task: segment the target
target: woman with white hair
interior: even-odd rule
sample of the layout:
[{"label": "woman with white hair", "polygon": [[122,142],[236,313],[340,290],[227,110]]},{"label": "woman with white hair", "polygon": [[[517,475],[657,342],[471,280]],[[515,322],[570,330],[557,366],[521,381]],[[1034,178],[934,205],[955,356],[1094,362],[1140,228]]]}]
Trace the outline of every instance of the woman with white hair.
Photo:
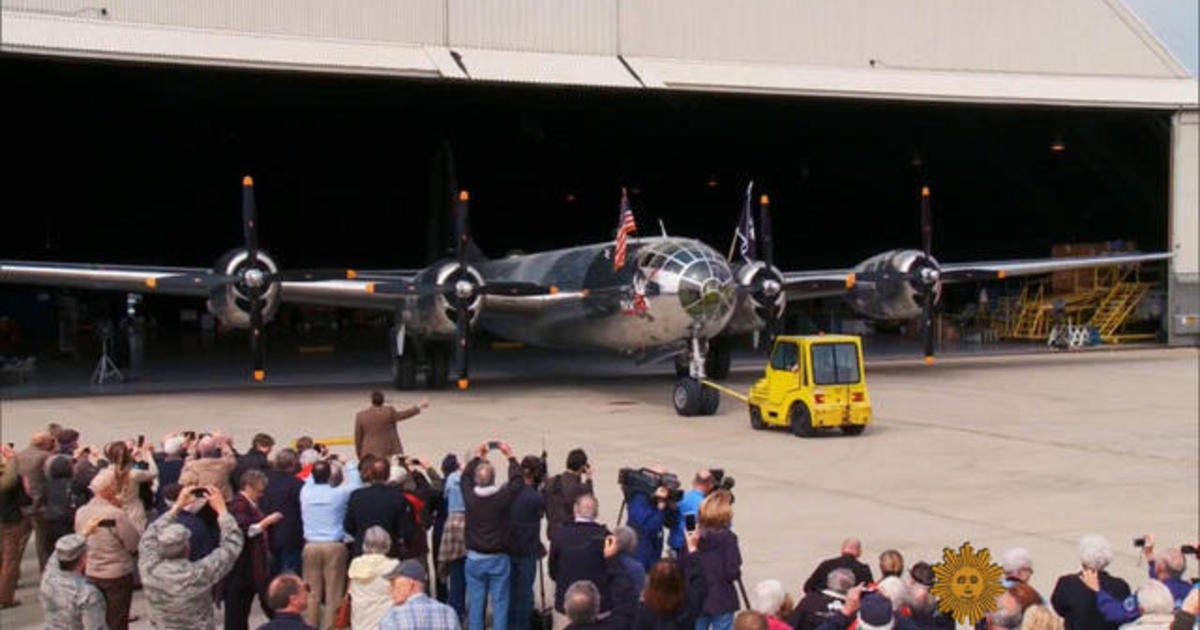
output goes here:
[{"label": "woman with white hair", "polygon": [[390,581],[381,577],[398,564],[398,560],[387,556],[392,544],[391,538],[387,531],[379,526],[372,526],[364,532],[363,553],[351,562],[348,569],[351,622],[351,629],[376,629],[391,606]]},{"label": "woman with white hair", "polygon": [[792,607],[790,599],[779,580],[770,579],[759,582],[755,587],[752,603],[752,609],[766,616],[768,626],[768,630],[792,630],[792,626],[781,620],[790,612]]},{"label": "woman with white hair", "polygon": [[1140,616],[1136,620],[1121,626],[1121,630],[1169,630],[1174,619],[1174,598],[1170,590],[1159,580],[1150,580],[1139,588],[1134,596]]},{"label": "woman with white hair", "polygon": [[1130,587],[1124,580],[1110,575],[1104,570],[1112,560],[1113,553],[1110,543],[1100,535],[1090,534],[1081,538],[1079,548],[1081,571],[1061,576],[1057,581],[1050,599],[1054,610],[1063,617],[1066,630],[1083,630],[1102,629],[1115,630],[1120,624],[1107,621],[1101,612],[1097,603],[1097,591],[1102,590],[1119,602],[1130,596]]}]

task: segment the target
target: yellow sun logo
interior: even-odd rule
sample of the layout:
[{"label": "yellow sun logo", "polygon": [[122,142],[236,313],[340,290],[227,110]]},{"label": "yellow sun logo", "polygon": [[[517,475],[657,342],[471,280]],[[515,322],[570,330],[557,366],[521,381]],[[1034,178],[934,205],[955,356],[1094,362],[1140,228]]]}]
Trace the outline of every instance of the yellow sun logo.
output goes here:
[{"label": "yellow sun logo", "polygon": [[935,575],[935,582],[930,591],[939,599],[939,609],[952,616],[961,624],[968,623],[973,626],[988,613],[996,609],[996,600],[1005,590],[1002,584],[1003,570],[996,564],[992,564],[989,549],[982,549],[976,553],[969,542],[964,542],[957,552],[949,548],[943,549],[943,562],[932,567]]}]

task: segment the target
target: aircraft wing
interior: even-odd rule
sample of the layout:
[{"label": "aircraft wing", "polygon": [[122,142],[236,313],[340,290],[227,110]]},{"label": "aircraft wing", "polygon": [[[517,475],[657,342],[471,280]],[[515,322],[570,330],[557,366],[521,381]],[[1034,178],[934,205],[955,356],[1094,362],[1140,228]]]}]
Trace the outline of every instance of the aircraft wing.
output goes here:
[{"label": "aircraft wing", "polygon": [[[40,285],[100,290],[112,290],[136,293],[204,297],[232,283],[233,279],[210,268],[170,267],[22,261],[0,261],[0,283]],[[280,281],[281,297],[284,302],[366,308],[393,309],[405,296],[374,291],[375,285],[387,282],[402,282],[412,279],[403,270],[363,271],[352,280]],[[296,277],[302,279],[304,272],[297,272]]]},{"label": "aircraft wing", "polygon": [[[942,282],[950,283],[1001,279],[1011,277],[1035,275],[1067,270],[1161,261],[1173,257],[1172,253],[1134,253],[1079,257],[1067,257],[1036,259],[1023,259],[940,264]],[[783,287],[790,301],[841,295],[853,281],[854,268],[783,272]]]}]

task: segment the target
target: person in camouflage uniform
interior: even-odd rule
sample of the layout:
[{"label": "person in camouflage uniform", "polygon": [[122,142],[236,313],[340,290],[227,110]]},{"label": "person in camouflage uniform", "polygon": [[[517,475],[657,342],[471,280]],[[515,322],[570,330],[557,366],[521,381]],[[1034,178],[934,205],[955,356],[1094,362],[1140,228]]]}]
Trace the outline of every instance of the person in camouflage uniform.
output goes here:
[{"label": "person in camouflage uniform", "polygon": [[45,627],[49,630],[107,630],[106,615],[106,603],[101,591],[85,577],[87,538],[98,528],[100,521],[97,517],[88,523],[81,534],[70,534],[59,538],[42,578],[40,593],[45,616]]},{"label": "person in camouflage uniform", "polygon": [[185,527],[175,522],[177,513],[194,500],[195,485],[183,488],[171,509],[151,524],[144,533],[139,549],[139,565],[145,594],[149,604],[151,625],[161,630],[211,630],[215,628],[213,609],[212,589],[233,567],[244,545],[244,536],[233,515],[228,512],[222,491],[214,486],[206,488],[208,504],[217,512],[220,531],[220,541],[216,549],[197,562],[188,561],[189,533]]}]

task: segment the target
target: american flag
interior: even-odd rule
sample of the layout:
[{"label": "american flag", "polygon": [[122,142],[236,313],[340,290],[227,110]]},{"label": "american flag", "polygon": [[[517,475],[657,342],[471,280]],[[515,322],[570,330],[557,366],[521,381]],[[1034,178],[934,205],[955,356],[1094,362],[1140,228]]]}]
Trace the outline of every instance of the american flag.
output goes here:
[{"label": "american flag", "polygon": [[616,237],[613,260],[613,272],[617,271],[624,266],[625,262],[627,246],[627,239],[629,234],[636,232],[637,228],[633,214],[629,204],[626,189],[622,188],[619,216],[619,224]]}]

